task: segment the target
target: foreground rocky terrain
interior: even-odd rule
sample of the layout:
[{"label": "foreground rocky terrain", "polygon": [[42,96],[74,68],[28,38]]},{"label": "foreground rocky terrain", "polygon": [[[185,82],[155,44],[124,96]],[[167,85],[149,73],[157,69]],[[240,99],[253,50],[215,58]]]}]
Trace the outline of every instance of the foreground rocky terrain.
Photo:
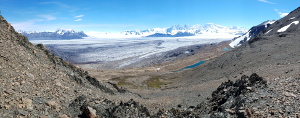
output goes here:
[{"label": "foreground rocky terrain", "polygon": [[118,88],[115,85],[107,83],[103,83],[88,75],[87,72],[55,56],[45,49],[44,45],[34,45],[29,42],[26,37],[16,32],[12,26],[0,15],[0,76],[1,85],[0,88],[0,111],[1,117],[17,117],[21,116],[30,117],[41,117],[45,116],[50,117],[66,116],[73,117],[80,115],[80,106],[75,106],[71,104],[77,98],[81,96],[86,96],[91,99],[95,97],[100,99],[107,98],[112,95],[122,97],[122,99],[126,100],[126,95],[132,96],[136,96]]},{"label": "foreground rocky terrain", "polygon": [[[0,79],[1,83],[0,90],[0,111],[1,117],[39,117],[44,118],[59,117],[63,118],[74,117],[90,118],[103,117],[214,117],[289,117],[300,118],[299,102],[300,94],[300,76],[299,69],[300,65],[299,58],[300,54],[299,45],[300,29],[298,24],[300,7],[284,18],[277,21],[261,32],[257,37],[252,39],[246,44],[225,53],[216,58],[209,60],[200,66],[182,71],[161,73],[153,77],[154,83],[163,80],[173,80],[167,86],[160,88],[145,90],[152,94],[138,95],[118,87],[114,84],[103,82],[98,79],[92,77],[85,71],[55,56],[45,49],[44,45],[34,45],[28,42],[27,38],[20,34],[14,31],[13,27],[0,15]],[[136,77],[135,81],[142,78]],[[286,27],[283,32],[283,27]]]}]

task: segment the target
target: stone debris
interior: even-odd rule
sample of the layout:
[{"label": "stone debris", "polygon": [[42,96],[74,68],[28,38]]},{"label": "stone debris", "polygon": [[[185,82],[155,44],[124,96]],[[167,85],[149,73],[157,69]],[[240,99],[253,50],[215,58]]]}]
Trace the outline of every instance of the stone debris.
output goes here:
[{"label": "stone debris", "polygon": [[83,111],[82,115],[83,117],[90,118],[96,118],[97,117],[96,112],[96,110],[88,106],[86,106],[82,108],[82,113]]},{"label": "stone debris", "polygon": [[32,110],[33,109],[32,100],[27,98],[23,98],[25,99],[22,99],[22,101],[26,109],[28,109]]},{"label": "stone debris", "polygon": [[284,92],[284,95],[287,97],[298,97],[294,94],[289,92]]}]

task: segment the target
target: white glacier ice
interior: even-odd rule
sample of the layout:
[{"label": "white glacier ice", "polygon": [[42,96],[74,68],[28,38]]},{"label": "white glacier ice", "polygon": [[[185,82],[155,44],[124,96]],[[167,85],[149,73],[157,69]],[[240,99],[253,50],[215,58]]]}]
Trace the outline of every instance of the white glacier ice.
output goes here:
[{"label": "white glacier ice", "polygon": [[[62,51],[78,51],[78,57],[75,58],[82,61],[82,63],[87,62],[102,62],[115,61],[125,59],[132,58],[119,66],[125,66],[140,60],[144,58],[147,58],[152,55],[156,55],[168,51],[173,50],[180,47],[193,45],[204,44],[216,43],[232,39],[234,36],[225,37],[221,38],[200,38],[196,36],[194,37],[154,37],[132,38],[87,38],[83,39],[63,40],[56,41],[50,40],[31,40],[32,43],[37,44],[41,43],[47,45],[55,45],[55,48]],[[84,50],[80,52],[79,50]]]}]

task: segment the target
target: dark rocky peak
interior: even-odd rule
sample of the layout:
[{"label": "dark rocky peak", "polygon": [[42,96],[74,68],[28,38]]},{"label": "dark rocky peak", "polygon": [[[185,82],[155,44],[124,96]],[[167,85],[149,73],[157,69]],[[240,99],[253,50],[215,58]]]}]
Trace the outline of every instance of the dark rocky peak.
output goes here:
[{"label": "dark rocky peak", "polygon": [[279,36],[281,34],[291,33],[295,33],[299,32],[300,26],[300,7],[298,7],[298,8],[289,13],[288,15],[284,17],[279,20],[278,20],[269,27],[262,32],[261,33],[260,35],[263,36],[269,36],[274,35]]},{"label": "dark rocky peak", "polygon": [[243,44],[250,43],[257,41],[261,36],[268,36],[285,37],[289,34],[291,34],[299,32],[300,26],[300,7],[290,13],[286,16],[276,21],[274,20],[266,21],[258,25],[251,28],[248,32],[243,35],[239,37],[234,38],[232,42],[229,44],[232,48],[237,47]]},{"label": "dark rocky peak", "polygon": [[229,45],[233,48],[234,48],[247,43],[250,40],[257,37],[259,33],[267,28],[272,24],[277,21],[273,20],[268,20],[270,21],[266,21],[256,26],[251,27],[250,30],[241,36],[234,38],[230,44]]}]

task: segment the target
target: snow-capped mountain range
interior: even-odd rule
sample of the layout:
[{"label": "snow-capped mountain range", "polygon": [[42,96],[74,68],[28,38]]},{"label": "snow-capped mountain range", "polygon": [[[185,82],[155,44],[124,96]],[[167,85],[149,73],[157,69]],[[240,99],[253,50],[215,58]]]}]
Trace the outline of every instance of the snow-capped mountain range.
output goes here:
[{"label": "snow-capped mountain range", "polygon": [[132,36],[140,35],[138,36],[148,36],[156,34],[175,35],[179,33],[183,33],[195,35],[204,34],[227,34],[236,35],[240,35],[246,32],[247,30],[247,29],[240,27],[233,27],[235,26],[227,27],[211,23],[209,23],[202,26],[200,25],[183,25],[185,26],[175,25],[168,28],[156,28],[144,30],[139,30],[125,31],[120,34]]},{"label": "snow-capped mountain range", "polygon": [[174,37],[193,36],[206,36],[212,38],[219,38],[223,36],[226,37],[234,37],[239,36],[247,32],[247,29],[246,29],[242,27],[229,26],[229,27],[219,25],[211,23],[209,23],[202,26],[200,25],[186,25],[182,26],[178,25],[174,25],[170,27],[166,28],[155,28],[143,30],[130,30],[119,33],[96,33],[90,34],[96,37],[102,38],[115,37],[122,37],[126,38],[135,37]]},{"label": "snow-capped mountain range", "polygon": [[19,30],[18,32],[22,34],[27,37],[28,37],[29,40],[60,40],[65,39],[63,40],[68,39],[82,39],[83,37],[87,37],[87,35],[82,31],[75,31],[71,29],[59,29],[53,32],[45,32],[29,31],[23,31]]}]

